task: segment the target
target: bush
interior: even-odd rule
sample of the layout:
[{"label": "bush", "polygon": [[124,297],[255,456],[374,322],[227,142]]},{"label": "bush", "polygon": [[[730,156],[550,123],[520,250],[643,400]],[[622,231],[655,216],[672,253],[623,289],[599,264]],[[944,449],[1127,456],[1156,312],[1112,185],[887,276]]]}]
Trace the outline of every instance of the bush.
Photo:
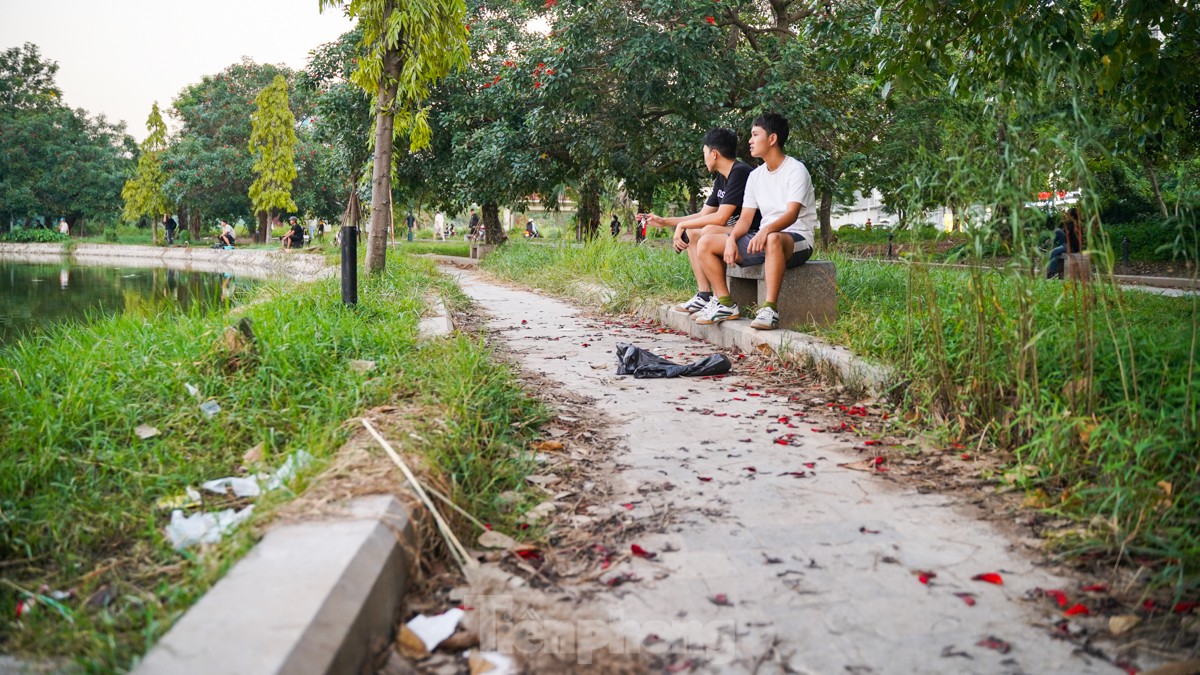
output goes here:
[{"label": "bush", "polygon": [[23,228],[21,229],[16,229],[9,233],[0,237],[0,241],[12,243],[61,243],[69,241],[69,237],[52,230],[37,228]]},{"label": "bush", "polygon": [[1104,225],[1103,230],[1107,236],[1116,259],[1120,261],[1122,254],[1122,240],[1129,238],[1130,259],[1137,261],[1169,261],[1184,258],[1197,261],[1197,235],[1195,226],[1174,219],[1164,220],[1160,218],[1147,218],[1136,221]]}]

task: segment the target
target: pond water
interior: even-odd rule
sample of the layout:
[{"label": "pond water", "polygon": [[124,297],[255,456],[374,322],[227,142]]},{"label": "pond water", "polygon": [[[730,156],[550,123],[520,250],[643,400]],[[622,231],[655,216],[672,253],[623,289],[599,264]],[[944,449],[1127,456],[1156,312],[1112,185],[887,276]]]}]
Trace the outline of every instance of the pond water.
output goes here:
[{"label": "pond water", "polygon": [[194,307],[211,308],[229,302],[239,289],[244,291],[252,282],[226,274],[153,268],[104,267],[80,266],[68,264],[29,264],[0,260],[0,345],[52,324],[120,313],[156,314],[166,310],[189,310]]}]

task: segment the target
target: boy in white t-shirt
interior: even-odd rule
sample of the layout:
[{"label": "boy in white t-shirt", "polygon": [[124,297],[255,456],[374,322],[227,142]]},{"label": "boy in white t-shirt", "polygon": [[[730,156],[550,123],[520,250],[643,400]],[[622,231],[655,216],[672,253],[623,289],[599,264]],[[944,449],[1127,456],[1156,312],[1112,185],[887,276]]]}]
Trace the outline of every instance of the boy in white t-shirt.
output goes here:
[{"label": "boy in white t-shirt", "polygon": [[[727,264],[737,264],[744,267],[763,264],[766,287],[766,300],[751,324],[753,328],[766,330],[778,328],[779,316],[776,305],[785,270],[803,264],[811,257],[815,231],[818,221],[815,205],[815,193],[809,172],[803,163],[784,154],[783,148],[789,133],[788,121],[781,114],[767,113],[754,120],[749,144],[752,156],[765,162],[751,173],[747,183],[740,217],[731,234],[711,234],[703,236],[699,245],[701,262],[717,302],[710,304],[696,319],[697,323],[710,324],[741,318],[739,309],[733,302],[727,286],[725,273]],[[757,233],[750,230],[757,215],[762,217]]]}]

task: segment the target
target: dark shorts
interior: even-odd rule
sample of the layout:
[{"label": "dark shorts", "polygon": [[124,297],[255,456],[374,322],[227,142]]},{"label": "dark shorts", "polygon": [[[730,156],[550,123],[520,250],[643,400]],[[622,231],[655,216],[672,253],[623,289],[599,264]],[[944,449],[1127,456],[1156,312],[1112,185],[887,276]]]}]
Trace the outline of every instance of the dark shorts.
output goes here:
[{"label": "dark shorts", "polygon": [[[749,267],[763,264],[765,260],[765,250],[756,254],[750,254],[747,248],[750,241],[757,232],[751,232],[744,235],[737,240],[737,244],[740,260],[739,267]],[[811,258],[813,251],[812,247],[808,247],[802,250],[796,249],[787,262],[786,267],[791,268],[801,265]],[[792,232],[783,232],[792,238],[795,243],[804,242],[805,238],[800,234]]]}]

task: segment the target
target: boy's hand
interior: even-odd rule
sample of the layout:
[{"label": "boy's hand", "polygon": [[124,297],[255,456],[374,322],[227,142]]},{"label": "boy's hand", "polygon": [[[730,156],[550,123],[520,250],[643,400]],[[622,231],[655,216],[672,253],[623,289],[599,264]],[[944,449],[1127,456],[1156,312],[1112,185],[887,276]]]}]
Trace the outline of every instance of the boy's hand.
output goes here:
[{"label": "boy's hand", "polygon": [[639,220],[644,220],[649,227],[663,227],[668,226],[664,218],[654,214],[638,214],[637,217]]},{"label": "boy's hand", "polygon": [[688,242],[684,241],[683,236],[685,230],[681,226],[677,226],[674,235],[674,248],[677,253],[681,252],[688,248]]},{"label": "boy's hand", "polygon": [[736,241],[732,235],[727,238],[723,260],[728,265],[737,264],[740,259],[740,257]]},{"label": "boy's hand", "polygon": [[747,246],[748,252],[753,253],[760,253],[765,247],[767,238],[767,234],[764,230],[760,230],[750,241]]}]

